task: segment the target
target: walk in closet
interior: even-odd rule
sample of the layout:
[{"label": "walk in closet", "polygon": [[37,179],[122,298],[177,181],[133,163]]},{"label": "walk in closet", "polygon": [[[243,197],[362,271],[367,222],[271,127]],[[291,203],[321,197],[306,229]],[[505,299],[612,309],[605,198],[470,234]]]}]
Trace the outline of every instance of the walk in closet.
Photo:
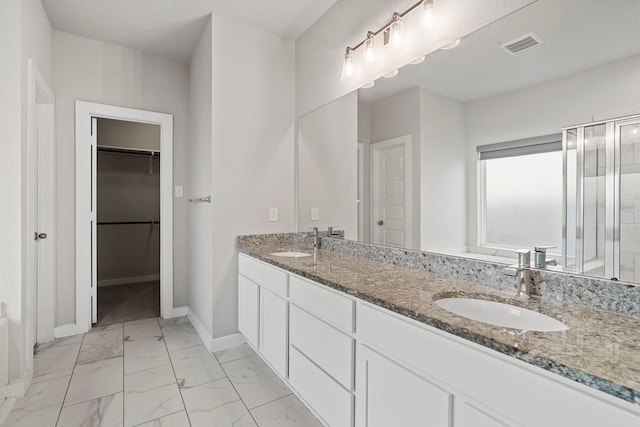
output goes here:
[{"label": "walk in closet", "polygon": [[119,322],[160,316],[160,126],[148,124],[101,118],[97,120],[97,262],[98,306],[97,326]]}]

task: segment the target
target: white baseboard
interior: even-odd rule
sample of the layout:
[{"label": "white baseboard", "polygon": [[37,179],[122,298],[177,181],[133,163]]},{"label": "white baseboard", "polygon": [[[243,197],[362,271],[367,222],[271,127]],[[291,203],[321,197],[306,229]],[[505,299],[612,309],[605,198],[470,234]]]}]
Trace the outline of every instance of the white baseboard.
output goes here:
[{"label": "white baseboard", "polygon": [[16,400],[16,398],[6,398],[8,399],[0,400],[0,427],[4,423],[6,419],[7,419],[10,412],[13,408],[15,404]]},{"label": "white baseboard", "polygon": [[198,334],[203,342],[206,348],[210,350],[213,339],[212,338],[202,323],[193,311],[189,307],[187,315],[190,321],[196,330]]},{"label": "white baseboard", "polygon": [[129,277],[120,278],[112,279],[108,279],[98,280],[98,287],[113,286],[145,282],[156,281],[160,281],[160,274],[154,274],[152,275],[148,275]]},{"label": "white baseboard", "polygon": [[241,333],[237,333],[226,336],[213,339],[203,324],[191,308],[187,306],[180,307],[175,307],[169,315],[164,318],[172,318],[184,316],[186,315],[196,330],[206,348],[212,353],[237,346],[247,342],[245,337]]},{"label": "white baseboard", "polygon": [[65,325],[62,325],[55,328],[55,338],[61,338],[76,335],[80,333],[76,324],[69,324]]},{"label": "white baseboard", "polygon": [[166,319],[180,317],[188,315],[190,310],[188,306],[182,306],[180,307],[176,307],[168,314],[163,317]]},{"label": "white baseboard", "polygon": [[238,346],[248,341],[246,339],[241,333],[237,333],[230,335],[213,339],[211,343],[210,350],[212,353],[215,352]]}]

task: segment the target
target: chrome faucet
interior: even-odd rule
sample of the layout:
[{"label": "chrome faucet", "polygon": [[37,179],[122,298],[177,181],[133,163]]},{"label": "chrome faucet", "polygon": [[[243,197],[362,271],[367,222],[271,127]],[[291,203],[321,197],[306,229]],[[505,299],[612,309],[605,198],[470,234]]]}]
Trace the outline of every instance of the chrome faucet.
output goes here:
[{"label": "chrome faucet", "polygon": [[530,249],[519,249],[515,251],[518,255],[518,263],[505,268],[503,272],[507,275],[516,277],[517,285],[517,297],[528,298],[531,296],[532,286],[530,263]]},{"label": "chrome faucet", "polygon": [[534,268],[546,268],[549,264],[554,266],[558,264],[555,260],[551,260],[547,261],[546,258],[546,252],[548,249],[555,248],[555,246],[534,246]]},{"label": "chrome faucet", "polygon": [[313,239],[313,247],[314,251],[318,250],[320,246],[319,234],[318,227],[309,227],[312,229],[312,233],[305,237],[308,237],[306,238],[312,237]]}]

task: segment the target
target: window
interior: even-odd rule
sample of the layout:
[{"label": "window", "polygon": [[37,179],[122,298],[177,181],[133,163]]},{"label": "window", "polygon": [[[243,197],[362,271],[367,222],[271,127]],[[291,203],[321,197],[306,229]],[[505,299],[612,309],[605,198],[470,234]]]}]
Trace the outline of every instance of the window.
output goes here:
[{"label": "window", "polygon": [[562,244],[563,180],[562,150],[561,135],[547,136],[478,147],[480,176],[479,183],[480,204],[479,215],[479,246],[488,248],[505,249],[530,248],[536,246],[549,245],[558,247],[553,253],[561,253]]}]

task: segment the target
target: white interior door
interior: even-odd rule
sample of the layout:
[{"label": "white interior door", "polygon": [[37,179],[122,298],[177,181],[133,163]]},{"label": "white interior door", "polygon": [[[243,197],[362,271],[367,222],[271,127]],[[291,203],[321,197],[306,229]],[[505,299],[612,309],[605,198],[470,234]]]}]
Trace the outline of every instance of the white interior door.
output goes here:
[{"label": "white interior door", "polygon": [[28,225],[27,248],[28,257],[27,275],[28,289],[31,290],[28,303],[31,308],[29,311],[31,317],[27,340],[29,346],[32,348],[36,345],[37,337],[38,312],[37,307],[38,271],[38,242],[40,236],[47,237],[39,230],[38,215],[38,147],[37,128],[36,130],[36,137],[29,140],[28,151],[27,183],[28,189],[27,193],[28,202],[27,217]]},{"label": "white interior door", "polygon": [[25,241],[27,253],[26,280],[26,312],[28,316],[26,331],[27,358],[26,362],[28,367],[32,366],[32,349],[36,343],[48,342],[54,338],[56,274],[55,267],[56,260],[55,253],[55,159],[54,94],[32,60],[28,60],[28,78],[27,173],[27,212],[26,216]]},{"label": "white interior door", "polygon": [[409,247],[408,218],[410,211],[410,170],[409,153],[410,147],[408,137],[402,137],[377,143],[371,144],[372,159],[371,178],[371,196],[372,206],[371,229],[372,243],[400,247]]},{"label": "white interior door", "polygon": [[97,125],[98,122],[96,117],[91,117],[91,124],[91,208],[91,279],[90,283],[91,289],[91,318],[92,323],[97,323],[98,306],[97,283],[97,136],[98,132]]}]

